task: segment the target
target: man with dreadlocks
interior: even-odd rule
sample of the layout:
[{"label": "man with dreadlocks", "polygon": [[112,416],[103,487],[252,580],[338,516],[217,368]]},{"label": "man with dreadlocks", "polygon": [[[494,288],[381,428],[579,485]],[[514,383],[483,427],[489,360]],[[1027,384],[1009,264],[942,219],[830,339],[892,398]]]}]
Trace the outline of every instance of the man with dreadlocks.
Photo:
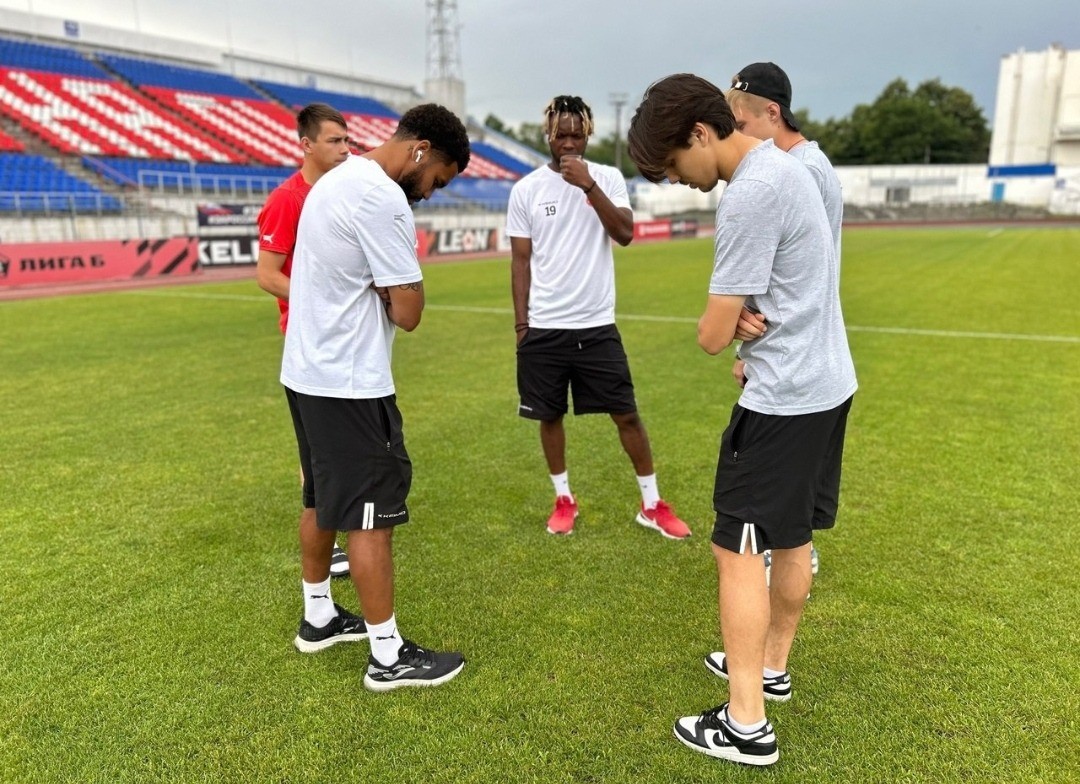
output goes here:
[{"label": "man with dreadlocks", "polygon": [[506,229],[511,241],[512,290],[517,341],[517,376],[520,416],[540,422],[540,440],[556,494],[555,507],[546,525],[550,534],[572,534],[579,507],[570,489],[565,456],[564,416],[568,410],[567,389],[573,393],[574,414],[609,413],[636,472],[643,501],[635,521],[675,540],[691,536],[689,528],[660,497],[647,433],[637,410],[629,365],[614,318],[615,293],[612,239],[625,247],[633,239],[633,217],[624,179],[618,169],[585,161],[583,155],[594,128],[591,108],[578,96],[556,96],[544,111],[551,161],[519,181],[511,191]]}]

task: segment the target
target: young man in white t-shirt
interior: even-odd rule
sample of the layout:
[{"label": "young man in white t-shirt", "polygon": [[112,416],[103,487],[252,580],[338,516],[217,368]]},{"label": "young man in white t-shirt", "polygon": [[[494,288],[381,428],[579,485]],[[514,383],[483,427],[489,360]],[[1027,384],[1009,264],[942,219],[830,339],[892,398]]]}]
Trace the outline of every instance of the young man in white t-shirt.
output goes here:
[{"label": "young man in white t-shirt", "polygon": [[[301,214],[290,287],[290,315],[280,376],[292,413],[304,476],[304,506],[317,509],[317,525],[301,529],[304,614],[294,645],[303,652],[314,652],[339,642],[369,638],[372,650],[363,684],[372,691],[386,691],[403,686],[435,686],[456,676],[465,664],[461,653],[426,650],[401,636],[395,620],[391,541],[394,527],[410,520],[406,501],[412,477],[391,370],[391,348],[397,327],[411,332],[419,323],[424,303],[422,276],[416,253],[416,233],[410,204],[428,198],[466,168],[470,158],[468,136],[460,120],[444,107],[428,104],[406,111],[390,141],[360,156],[353,156],[322,177],[311,190]],[[336,531],[346,531],[350,571],[366,621],[334,604],[330,590],[330,561]]]},{"label": "young man in white t-shirt", "polygon": [[[817,185],[822,197],[836,246],[836,264],[840,263],[843,204],[841,183],[828,158],[815,141],[807,140],[800,131],[797,119],[791,110],[792,90],[788,76],[779,66],[770,62],[752,63],[742,69],[731,79],[731,87],[725,94],[736,122],[736,129],[746,135],[762,140],[772,140],[777,147],[793,155],[807,166]],[[752,325],[747,336],[737,332],[737,337],[753,339],[762,335],[767,328],[763,315],[746,312],[744,316]],[[741,388],[745,385],[745,362],[736,356],[732,369],[732,376]],[[811,548],[812,573],[818,574],[819,558],[816,547]],[[767,577],[771,571],[769,564],[771,554],[766,553]]]},{"label": "young man in white t-shirt", "polygon": [[577,96],[557,96],[544,111],[552,161],[521,179],[511,190],[506,229],[511,241],[511,273],[517,347],[517,374],[520,416],[539,421],[542,447],[555,492],[555,507],[546,524],[550,534],[572,534],[579,507],[570,487],[566,464],[564,424],[568,387],[573,395],[575,414],[608,413],[616,426],[621,442],[635,469],[642,499],[635,521],[672,539],[689,538],[691,531],[660,496],[647,433],[637,410],[628,362],[615,321],[615,290],[612,240],[627,246],[633,238],[633,217],[623,175],[617,169],[585,161],[583,157],[593,126],[591,108]]},{"label": "young man in white t-shirt", "polygon": [[[833,526],[837,510],[846,419],[857,386],[840,305],[836,247],[824,204],[808,168],[772,143],[741,134],[721,90],[700,77],[681,73],[652,84],[634,115],[629,132],[629,153],[645,177],[655,182],[667,179],[708,193],[722,180],[728,183],[717,206],[714,266],[706,308],[698,324],[698,343],[708,354],[717,354],[733,343],[744,307],[764,315],[770,329],[739,347],[746,364],[746,383],[722,438],[714,488],[713,551],[718,570],[720,615],[724,649],[715,664],[730,683],[730,702],[675,722],[674,736],[692,749],[715,757],[753,765],[770,765],[778,759],[776,736],[765,715],[764,699],[786,701],[793,690],[786,664],[812,579],[810,553],[813,531]],[[766,585],[763,550],[772,548],[772,586]]]}]

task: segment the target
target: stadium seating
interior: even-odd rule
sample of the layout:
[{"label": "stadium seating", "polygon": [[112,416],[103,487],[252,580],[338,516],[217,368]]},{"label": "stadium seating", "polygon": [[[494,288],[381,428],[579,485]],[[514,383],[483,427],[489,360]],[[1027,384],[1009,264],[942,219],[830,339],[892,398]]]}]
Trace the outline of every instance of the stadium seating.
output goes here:
[{"label": "stadium seating", "polygon": [[297,110],[310,103],[321,102],[333,106],[344,114],[353,114],[389,118],[395,121],[400,115],[376,99],[310,88],[287,85],[273,82],[256,80],[254,83],[264,91],[288,107]]},{"label": "stadium seating", "polygon": [[[257,86],[295,110],[313,102],[323,102],[335,107],[345,116],[350,135],[362,152],[374,148],[390,138],[397,126],[398,114],[375,99],[309,88],[285,85],[264,81],[256,81]],[[495,153],[496,161],[485,152],[479,152],[474,144],[469,166],[464,173],[464,177],[477,178],[516,179],[523,173],[532,169],[529,165],[514,161],[512,169],[508,164],[512,159],[504,154],[485,145],[488,151]]]},{"label": "stadium seating", "polygon": [[532,171],[534,167],[530,164],[514,158],[506,153],[482,142],[471,142],[471,148],[472,152],[481,156],[485,159],[513,174],[515,178],[525,175]]},{"label": "stadium seating", "polygon": [[302,156],[295,130],[295,117],[282,107],[264,100],[202,94],[161,87],[142,87],[143,91],[193,124],[209,134],[224,139],[247,155],[251,161],[271,166],[299,166]]},{"label": "stadium seating", "polygon": [[74,154],[93,154],[225,162],[241,162],[241,155],[229,150],[218,141],[172,117],[129,88],[114,81],[12,69],[0,67],[0,111],[62,152]]},{"label": "stadium seating", "polygon": [[[229,74],[104,53],[88,58],[74,49],[0,38],[0,114],[11,118],[25,132],[40,139],[64,154],[81,156],[83,167],[122,186],[236,196],[264,195],[294,171],[302,159],[296,138],[294,110],[318,100],[342,110],[355,146],[363,152],[385,143],[397,129],[399,114],[374,98],[264,81],[247,83]],[[0,180],[0,210],[43,211],[62,209],[119,209],[121,202],[36,156],[18,155],[19,164],[7,162],[5,179]],[[428,203],[435,205],[503,209],[514,181],[533,168],[494,146],[474,141],[470,165],[463,175]],[[26,148],[19,137],[0,132],[0,153],[20,153]],[[67,202],[55,198],[66,194]]]},{"label": "stadium seating", "polygon": [[118,198],[104,193],[94,186],[75,177],[41,156],[7,152],[0,152],[0,211],[35,212],[65,212],[78,211],[111,212],[119,211],[122,206]]},{"label": "stadium seating", "polygon": [[135,58],[104,54],[99,54],[99,60],[121,75],[126,80],[138,87],[150,86],[169,88],[180,91],[263,100],[262,96],[251,87],[240,80],[228,74],[163,64]]},{"label": "stadium seating", "polygon": [[24,145],[16,139],[0,131],[0,151],[21,151],[24,149]]},{"label": "stadium seating", "polygon": [[0,38],[0,66],[95,78],[106,78],[107,74],[96,65],[74,50],[67,48],[4,38]]}]

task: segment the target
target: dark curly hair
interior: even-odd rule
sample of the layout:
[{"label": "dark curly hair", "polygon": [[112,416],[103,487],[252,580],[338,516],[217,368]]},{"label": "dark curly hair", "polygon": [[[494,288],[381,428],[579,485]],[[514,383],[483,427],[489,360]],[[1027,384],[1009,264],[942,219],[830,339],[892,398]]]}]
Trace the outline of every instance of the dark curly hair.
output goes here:
[{"label": "dark curly hair", "polygon": [[401,118],[393,136],[397,139],[412,139],[429,141],[433,149],[448,161],[457,162],[459,175],[465,170],[470,160],[470,146],[467,132],[461,120],[447,108],[433,103],[429,103],[410,108]]}]

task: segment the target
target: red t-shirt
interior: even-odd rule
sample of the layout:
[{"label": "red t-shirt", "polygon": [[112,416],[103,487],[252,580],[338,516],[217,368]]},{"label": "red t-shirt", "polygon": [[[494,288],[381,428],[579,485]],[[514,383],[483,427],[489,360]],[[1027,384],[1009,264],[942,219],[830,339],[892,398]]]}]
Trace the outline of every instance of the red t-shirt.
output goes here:
[{"label": "red t-shirt", "polygon": [[[290,276],[299,219],[304,202],[312,186],[306,183],[299,170],[274,190],[269,196],[258,217],[259,237],[259,249],[282,254],[286,256],[282,269],[283,275]],[[286,329],[288,318],[288,300],[278,298],[278,303],[281,314],[279,324],[283,335]]]}]

